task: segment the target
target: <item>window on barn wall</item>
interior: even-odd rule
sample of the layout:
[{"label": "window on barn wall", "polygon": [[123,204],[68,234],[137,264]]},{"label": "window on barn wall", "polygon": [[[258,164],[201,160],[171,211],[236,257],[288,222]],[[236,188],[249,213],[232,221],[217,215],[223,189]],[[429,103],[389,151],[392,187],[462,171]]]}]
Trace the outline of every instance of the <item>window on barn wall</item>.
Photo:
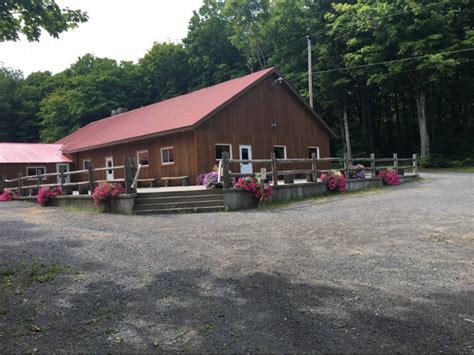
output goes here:
[{"label": "window on barn wall", "polygon": [[174,147],[164,147],[166,148],[161,148],[161,161],[163,165],[173,164],[175,161]]},{"label": "window on barn wall", "polygon": [[276,159],[286,159],[287,157],[286,150],[286,146],[274,146],[274,151]]},{"label": "window on barn wall", "polygon": [[312,157],[314,153],[316,157],[318,160],[320,157],[319,147],[310,147],[308,148],[309,158],[313,158]]},{"label": "window on barn wall", "polygon": [[149,166],[149,154],[148,150],[143,150],[145,151],[138,151],[137,154],[137,158],[138,164],[139,164],[146,167]]},{"label": "window on barn wall", "polygon": [[229,144],[216,144],[215,147],[215,159],[217,160],[221,160],[224,152],[230,153],[229,154],[229,158],[232,159],[232,146]]},{"label": "window on barn wall", "polygon": [[[43,166],[39,167],[27,167],[27,176],[32,176],[45,174],[46,170],[47,169]],[[45,178],[46,177],[42,178],[45,179]]]},{"label": "window on barn wall", "polygon": [[83,170],[88,170],[91,165],[91,160],[89,159],[84,159],[83,162]]}]

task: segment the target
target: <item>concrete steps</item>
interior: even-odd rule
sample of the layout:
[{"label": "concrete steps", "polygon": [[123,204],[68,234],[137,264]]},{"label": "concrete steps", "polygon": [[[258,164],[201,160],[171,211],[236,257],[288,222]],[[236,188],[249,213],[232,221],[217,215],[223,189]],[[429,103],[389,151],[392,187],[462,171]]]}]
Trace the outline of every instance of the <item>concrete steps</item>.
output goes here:
[{"label": "concrete steps", "polygon": [[134,213],[142,215],[145,214],[159,214],[182,213],[218,212],[225,210],[223,190],[191,190],[189,191],[174,191],[146,193],[140,193],[136,196],[134,208]]}]

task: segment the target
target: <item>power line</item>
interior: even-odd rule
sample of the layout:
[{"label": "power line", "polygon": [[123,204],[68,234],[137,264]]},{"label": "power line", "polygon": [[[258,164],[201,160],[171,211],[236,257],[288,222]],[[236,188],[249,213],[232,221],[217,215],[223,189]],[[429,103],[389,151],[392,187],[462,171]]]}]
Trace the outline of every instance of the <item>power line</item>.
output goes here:
[{"label": "power line", "polygon": [[[195,87],[194,90],[197,89],[205,87],[205,85],[216,81],[220,79],[228,76],[236,72],[240,71],[244,69],[248,69],[248,65],[244,65],[240,67],[239,67],[217,77],[207,81]],[[286,45],[266,54],[263,55],[263,58],[266,59],[271,56],[303,40],[307,38],[307,36],[303,36],[303,37],[297,39],[291,42]],[[257,61],[253,62],[256,63]]]},{"label": "power line", "polygon": [[474,50],[474,47],[469,48],[458,50],[450,51],[434,53],[423,55],[417,56],[398,59],[380,62],[360,65],[349,67],[341,67],[332,69],[317,71],[313,71],[313,74],[317,74],[334,72],[348,70],[363,68],[380,65],[384,65],[392,63],[400,62],[404,62],[419,59],[424,58],[435,55],[440,55],[460,53],[466,52]]},{"label": "power line", "polygon": [[[436,66],[430,66],[428,67],[419,68],[413,69],[405,70],[397,72],[393,72],[385,73],[387,75],[393,75],[393,76],[409,72],[413,72],[431,69],[438,67]],[[456,66],[471,62],[473,62],[474,60],[474,59],[463,59],[465,60],[461,60],[456,63]],[[356,79],[368,79],[371,77],[369,76],[365,76],[363,77],[359,77]]]},{"label": "power line", "polygon": [[[389,15],[383,16],[376,18],[376,20],[381,20],[409,13],[413,13],[413,9],[409,9],[411,10],[406,10],[395,13]],[[452,2],[449,0],[447,1],[441,2],[424,6],[418,8],[417,10],[422,10],[433,7],[446,4],[450,4]],[[328,29],[324,29],[307,35],[312,36],[316,36],[316,35],[325,33],[331,31]],[[366,27],[368,28],[372,28],[376,27],[375,23],[374,25],[370,25]]]},{"label": "power line", "polygon": [[[282,47],[276,49],[268,53],[263,55],[263,58],[266,59],[275,54],[282,51],[307,38],[307,36],[315,36],[319,34],[325,33],[331,31],[328,29],[324,29],[304,36],[293,41]],[[206,85],[212,82],[215,82],[234,73],[238,72],[244,69],[248,69],[248,65],[244,65],[240,67],[205,82],[191,89],[194,90],[202,88]],[[413,9],[401,11],[393,14],[383,16],[378,18],[378,20],[382,20],[386,18],[397,16],[408,13],[413,13]],[[451,3],[449,0],[447,1],[441,2],[420,7],[415,10],[423,10],[437,6]],[[375,25],[367,27],[375,27]],[[256,63],[257,61],[253,62]]]},{"label": "power line", "polygon": [[[269,57],[290,47],[303,40],[307,39],[307,36],[314,36],[331,31],[328,29],[324,29],[304,36],[296,39],[282,47],[274,49],[274,50],[268,53],[263,55],[264,60],[269,58]],[[234,69],[217,77],[211,79],[205,82],[195,86],[184,92],[182,94],[203,88],[208,84],[216,82],[220,79],[227,77],[235,73],[243,70],[248,69],[248,65],[246,64],[242,66]],[[406,10],[396,13],[384,16],[377,18],[380,20],[408,13],[413,13],[413,9],[409,9],[411,10]],[[449,0],[447,1],[441,2],[420,7],[415,10],[422,10],[433,7],[445,4],[449,4],[451,2]],[[313,72],[314,75],[319,72]],[[375,26],[370,26],[367,28],[374,27]],[[256,60],[253,64],[254,64],[258,61]]]}]

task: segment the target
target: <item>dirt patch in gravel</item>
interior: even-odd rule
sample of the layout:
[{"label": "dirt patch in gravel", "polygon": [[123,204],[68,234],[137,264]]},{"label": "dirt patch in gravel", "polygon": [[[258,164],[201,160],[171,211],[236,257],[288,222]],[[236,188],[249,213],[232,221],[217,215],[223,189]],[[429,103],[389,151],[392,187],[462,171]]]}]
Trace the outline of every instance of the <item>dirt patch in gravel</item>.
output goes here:
[{"label": "dirt patch in gravel", "polygon": [[428,352],[473,353],[474,313],[474,174],[429,174],[424,181],[364,194],[296,203],[277,209],[225,213],[158,216],[125,216],[72,212],[17,202],[0,204],[0,353],[21,352],[133,352],[156,351],[221,352]]}]

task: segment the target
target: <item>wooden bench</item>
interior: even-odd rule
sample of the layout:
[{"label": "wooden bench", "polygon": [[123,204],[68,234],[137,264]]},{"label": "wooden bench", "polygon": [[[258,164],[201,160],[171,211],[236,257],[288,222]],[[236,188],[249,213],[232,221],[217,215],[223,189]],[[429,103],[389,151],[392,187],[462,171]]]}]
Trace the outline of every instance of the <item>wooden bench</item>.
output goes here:
[{"label": "wooden bench", "polygon": [[163,180],[165,184],[165,187],[168,187],[171,181],[174,180],[181,180],[183,186],[188,186],[189,184],[189,176],[182,176],[178,177],[162,177],[161,180]]},{"label": "wooden bench", "polygon": [[156,178],[146,178],[142,179],[138,179],[137,182],[142,183],[149,183],[149,187],[151,188],[155,182],[156,180]]}]

